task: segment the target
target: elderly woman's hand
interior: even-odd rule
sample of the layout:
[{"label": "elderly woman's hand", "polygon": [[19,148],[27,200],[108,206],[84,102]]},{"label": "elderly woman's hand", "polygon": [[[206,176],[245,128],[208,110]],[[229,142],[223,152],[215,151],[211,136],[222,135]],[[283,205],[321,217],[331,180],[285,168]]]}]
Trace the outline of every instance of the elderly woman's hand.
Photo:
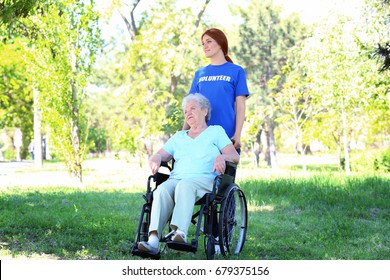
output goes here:
[{"label": "elderly woman's hand", "polygon": [[152,173],[152,174],[156,174],[160,167],[161,163],[161,155],[157,154],[153,154],[149,159],[149,165],[151,169]]},{"label": "elderly woman's hand", "polygon": [[214,163],[213,173],[214,172],[218,172],[216,173],[223,174],[225,171],[226,166],[225,157],[222,155],[218,155],[215,160]]}]

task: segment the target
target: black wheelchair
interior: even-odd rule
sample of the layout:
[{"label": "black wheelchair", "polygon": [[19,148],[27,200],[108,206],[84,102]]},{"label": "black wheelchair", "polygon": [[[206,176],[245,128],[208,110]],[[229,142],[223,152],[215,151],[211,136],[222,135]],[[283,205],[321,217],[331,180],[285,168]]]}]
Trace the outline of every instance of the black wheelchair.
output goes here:
[{"label": "black wheelchair", "polygon": [[[204,234],[204,247],[207,259],[214,259],[216,253],[220,253],[222,256],[237,255],[242,251],[246,238],[247,228],[247,207],[245,195],[238,185],[235,184],[235,177],[237,165],[230,162],[226,162],[226,168],[225,173],[216,177],[213,184],[212,192],[204,195],[200,200],[195,203],[196,206],[192,218],[191,223],[196,226],[195,232],[195,236],[190,243],[185,243],[175,242],[171,240],[174,232],[170,232],[160,238],[160,244],[164,244],[156,255],[138,249],[139,242],[148,240],[151,211],[153,199],[153,192],[158,186],[169,178],[169,173],[172,169],[172,163],[163,162],[161,166],[166,168],[168,172],[164,173],[160,171],[154,175],[149,176],[147,183],[147,188],[146,193],[143,197],[145,201],[140,214],[137,231],[132,249],[132,254],[141,258],[160,259],[162,253],[168,248],[183,251],[196,253],[198,246],[199,235]],[[215,245],[219,245],[220,252],[216,252]]]}]

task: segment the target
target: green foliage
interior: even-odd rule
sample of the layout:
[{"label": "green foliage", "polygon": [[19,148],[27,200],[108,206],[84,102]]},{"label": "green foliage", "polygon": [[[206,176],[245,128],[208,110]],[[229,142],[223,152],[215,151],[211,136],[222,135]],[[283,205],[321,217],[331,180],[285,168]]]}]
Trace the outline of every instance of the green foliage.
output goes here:
[{"label": "green foliage", "polygon": [[45,7],[45,13],[36,13],[23,20],[23,24],[38,32],[30,34],[27,38],[32,45],[25,45],[24,59],[28,62],[28,73],[27,78],[32,89],[38,92],[35,105],[41,109],[42,119],[46,132],[50,134],[53,146],[59,156],[65,160],[71,174],[81,179],[81,163],[86,154],[87,124],[84,114],[84,89],[87,84],[89,74],[95,59],[94,55],[98,50],[100,42],[97,24],[97,16],[93,9],[93,4],[87,2],[80,4],[73,1],[59,1]]},{"label": "green foliage", "polygon": [[117,148],[121,148],[140,156],[152,153],[154,144],[160,145],[161,139],[180,129],[183,124],[183,119],[181,111],[181,100],[187,91],[195,69],[199,67],[200,57],[200,35],[196,25],[197,18],[194,12],[189,8],[178,8],[175,1],[161,1],[152,8],[142,20],[138,33],[130,44],[126,44],[124,53],[120,53],[114,58],[113,65],[109,67],[119,74],[104,81],[104,86],[109,88],[116,85],[116,96],[125,102],[121,108],[126,110],[127,118],[123,124],[116,122],[115,141]]},{"label": "green foliage", "polygon": [[[390,172],[390,153],[389,149],[381,149],[379,150],[357,150],[351,152],[351,170],[356,173],[371,173],[375,172],[386,173]],[[340,162],[343,169],[345,168],[345,161],[344,157],[341,157]]]},{"label": "green foliage", "polygon": [[89,128],[88,138],[87,141],[91,141],[92,143],[92,147],[88,151],[97,153],[95,152],[101,153],[107,150],[106,142],[107,136],[106,130],[103,128]]},{"label": "green foliage", "polygon": [[[0,128],[21,127],[24,138],[24,154],[32,136],[33,92],[39,93],[35,104],[42,114],[42,132],[50,134],[50,141],[57,156],[67,161],[71,170],[79,170],[92,138],[97,150],[103,149],[103,142],[107,143],[106,149],[125,150],[142,158],[182,126],[181,100],[189,88],[195,69],[207,63],[200,44],[200,36],[204,28],[197,12],[174,1],[159,1],[132,23],[137,25],[137,32],[131,41],[119,42],[117,37],[107,45],[97,64],[95,60],[101,44],[98,26],[98,14],[93,1],[55,0],[32,0],[28,1],[6,0],[0,3]],[[251,96],[247,103],[247,117],[243,132],[244,150],[260,151],[260,132],[267,135],[274,126],[276,148],[290,146],[292,136],[306,144],[317,138],[332,152],[341,150],[343,139],[363,139],[365,145],[383,147],[390,132],[388,122],[390,118],[389,101],[390,71],[378,72],[380,67],[373,51],[380,45],[385,47],[388,40],[388,3],[368,0],[359,22],[335,14],[319,24],[311,27],[311,35],[295,14],[285,17],[282,9],[271,1],[252,1],[247,8],[235,7],[235,14],[241,22],[237,29],[226,30],[235,62],[246,68]],[[90,84],[99,86],[99,94],[91,90]],[[346,114],[346,124],[343,128],[342,113]],[[358,168],[354,162],[366,162],[352,159],[351,164]],[[116,0],[113,9],[121,5]]]},{"label": "green foliage", "polygon": [[388,24],[390,17],[388,11],[390,5],[389,1],[385,0],[385,1],[378,0],[376,1],[366,1],[367,5],[365,11],[365,16],[370,20],[365,24],[367,24],[365,32],[369,35],[364,37],[366,38],[362,40],[363,45],[372,52],[372,58],[378,62],[379,66],[378,70],[384,74],[388,73],[390,69],[390,45],[388,29],[389,29]]},{"label": "green foliage", "polygon": [[19,19],[25,18],[31,15],[37,10],[41,9],[45,2],[47,3],[49,1],[41,0],[27,0],[29,1],[21,0],[3,0],[0,4],[0,25],[5,25],[10,26]]},{"label": "green foliage", "polygon": [[[20,128],[23,135],[23,144],[21,152],[23,159],[27,153],[27,147],[31,140],[31,134],[33,123],[33,97],[30,85],[26,77],[27,65],[23,58],[23,52],[24,44],[22,39],[15,39],[12,44],[4,43],[5,44],[0,43],[0,126],[0,130],[6,128]],[[5,154],[11,156],[16,152],[11,149],[5,151]],[[14,161],[15,157],[6,157]],[[0,38],[2,33],[0,28]]]},{"label": "green foliage", "polygon": [[[259,140],[258,135],[261,130],[267,131],[267,137],[272,137],[276,119],[280,113],[277,107],[273,93],[278,93],[285,80],[285,76],[282,70],[286,64],[289,49],[296,45],[305,36],[306,28],[300,21],[296,14],[286,17],[282,17],[282,8],[271,1],[251,1],[250,5],[245,9],[241,8],[237,8],[237,12],[243,20],[239,27],[239,42],[235,43],[232,49],[238,59],[238,61],[246,70],[251,96],[247,103],[249,117],[246,120],[244,141],[251,146]],[[268,139],[268,143],[274,142],[274,139]]]},{"label": "green foliage", "polygon": [[386,149],[386,150],[381,151],[377,156],[374,162],[374,167],[376,171],[385,172],[390,172],[390,149]]},{"label": "green foliage", "polygon": [[0,44],[1,54],[0,73],[3,79],[0,88],[2,92],[0,103],[0,117],[2,122],[1,126],[10,125],[21,127],[28,143],[32,133],[32,112],[33,92],[39,92],[34,105],[40,109],[45,132],[50,133],[51,141],[56,152],[66,161],[71,173],[81,178],[81,163],[86,151],[86,140],[87,130],[83,107],[84,91],[91,68],[95,60],[94,56],[100,45],[99,32],[97,25],[97,14],[94,10],[93,2],[87,1],[82,2],[69,0],[61,1],[7,1],[1,15],[0,32],[2,39]]}]

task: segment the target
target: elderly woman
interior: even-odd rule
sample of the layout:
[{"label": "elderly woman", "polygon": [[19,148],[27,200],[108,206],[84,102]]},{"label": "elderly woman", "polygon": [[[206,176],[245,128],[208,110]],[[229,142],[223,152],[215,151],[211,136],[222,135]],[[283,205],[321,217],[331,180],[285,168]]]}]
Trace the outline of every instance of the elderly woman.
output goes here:
[{"label": "elderly woman", "polygon": [[180,131],[173,135],[158,152],[150,157],[149,164],[153,174],[157,173],[162,161],[168,161],[174,158],[175,164],[168,180],[161,184],[154,192],[148,241],[139,243],[138,248],[143,251],[147,251],[151,253],[158,253],[159,238],[172,213],[170,227],[176,232],[173,236],[173,241],[180,242],[186,242],[186,236],[190,224],[195,202],[212,190],[214,178],[219,174],[225,173],[225,161],[239,163],[239,156],[231,141],[221,126],[207,126],[206,122],[210,119],[210,102],[202,95],[197,93],[186,96],[183,100],[182,106],[186,121],[191,129]]}]

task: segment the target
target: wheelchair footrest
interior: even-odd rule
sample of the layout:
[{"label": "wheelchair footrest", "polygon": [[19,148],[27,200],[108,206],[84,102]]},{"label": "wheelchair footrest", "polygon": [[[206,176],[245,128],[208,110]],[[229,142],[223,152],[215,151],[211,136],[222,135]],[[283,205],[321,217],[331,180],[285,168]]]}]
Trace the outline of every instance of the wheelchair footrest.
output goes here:
[{"label": "wheelchair footrest", "polygon": [[134,248],[133,246],[132,252],[131,250],[132,255],[141,257],[142,258],[147,258],[152,259],[159,260],[161,256],[160,257],[160,252],[156,253],[158,254],[155,254],[148,252],[140,250],[135,246]]},{"label": "wheelchair footrest", "polygon": [[191,252],[195,253],[197,250],[197,243],[193,241],[190,245],[190,243],[177,242],[173,241],[168,241],[166,244],[168,248],[181,251]]}]

